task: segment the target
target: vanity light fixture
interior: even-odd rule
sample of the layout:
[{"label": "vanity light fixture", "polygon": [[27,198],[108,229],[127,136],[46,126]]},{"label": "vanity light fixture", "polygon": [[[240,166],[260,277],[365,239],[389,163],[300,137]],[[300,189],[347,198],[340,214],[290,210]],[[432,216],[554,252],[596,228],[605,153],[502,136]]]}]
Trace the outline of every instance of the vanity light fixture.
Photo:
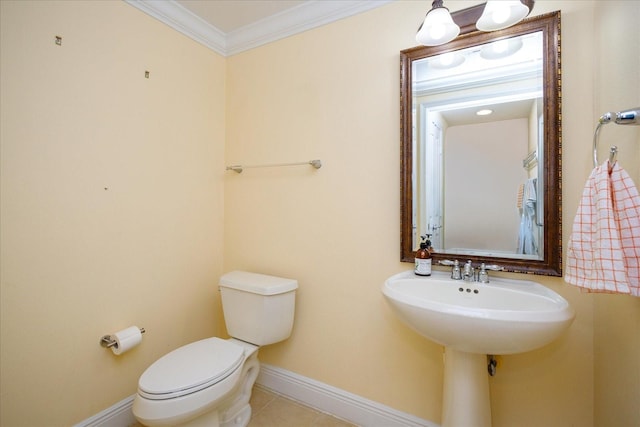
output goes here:
[{"label": "vanity light fixture", "polygon": [[[532,11],[535,0],[490,0],[484,4],[453,13],[463,17],[465,11],[473,12],[478,8],[482,8],[482,13],[478,18],[474,18],[476,28],[481,31],[494,31],[506,28],[516,24],[526,17]],[[427,46],[436,46],[444,44],[456,38],[461,32],[461,28],[443,4],[443,0],[434,0],[431,8],[420,26],[416,35],[416,40],[419,44]],[[463,34],[468,31],[465,26]]]},{"label": "vanity light fixture", "polygon": [[476,23],[478,30],[486,32],[500,30],[511,26],[517,23],[526,17],[530,12],[529,8],[518,0],[512,1],[496,0],[486,2],[485,8],[481,17]]},{"label": "vanity light fixture", "polygon": [[432,8],[427,14],[416,35],[416,41],[421,44],[427,46],[435,46],[447,43],[457,37],[460,32],[460,27],[454,22],[448,9],[443,6],[443,0],[434,0],[432,4]]}]

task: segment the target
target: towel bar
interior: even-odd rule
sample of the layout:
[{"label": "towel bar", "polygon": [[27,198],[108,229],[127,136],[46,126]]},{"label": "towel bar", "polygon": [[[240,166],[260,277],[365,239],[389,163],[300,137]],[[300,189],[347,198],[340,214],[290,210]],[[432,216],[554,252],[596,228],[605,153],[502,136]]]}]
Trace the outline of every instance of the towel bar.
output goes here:
[{"label": "towel bar", "polygon": [[287,166],[310,165],[317,169],[321,168],[322,164],[320,159],[311,160],[306,162],[286,163],[273,164],[253,165],[235,165],[227,166],[225,170],[232,170],[238,173],[240,173],[244,170],[242,169],[253,168],[280,167]]}]

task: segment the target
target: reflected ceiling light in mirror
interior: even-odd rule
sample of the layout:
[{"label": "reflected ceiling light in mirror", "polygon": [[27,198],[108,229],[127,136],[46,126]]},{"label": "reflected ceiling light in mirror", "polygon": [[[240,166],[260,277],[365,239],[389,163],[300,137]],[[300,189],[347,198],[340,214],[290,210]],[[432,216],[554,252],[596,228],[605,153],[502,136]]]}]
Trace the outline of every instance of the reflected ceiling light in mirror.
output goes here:
[{"label": "reflected ceiling light in mirror", "polygon": [[510,39],[504,39],[493,42],[482,47],[480,51],[480,56],[484,59],[492,60],[504,58],[510,56],[522,49],[523,43],[521,38],[512,38]]},{"label": "reflected ceiling light in mirror", "polygon": [[465,60],[464,56],[458,52],[454,51],[455,52],[450,52],[439,55],[431,62],[431,66],[438,69],[448,69],[456,67],[462,64]]},{"label": "reflected ceiling light in mirror", "polygon": [[427,46],[435,46],[447,43],[457,37],[460,32],[460,27],[454,23],[448,9],[443,6],[443,0],[434,0],[432,4],[432,8],[427,14],[416,35],[416,41],[421,44]]},{"label": "reflected ceiling light in mirror", "polygon": [[518,0],[513,1],[503,0],[493,0],[486,3],[484,11],[476,24],[477,29],[483,31],[495,31],[509,27],[517,23],[526,17],[530,11],[528,7]]},{"label": "reflected ceiling light in mirror", "polygon": [[489,109],[482,109],[478,111],[477,110],[476,115],[481,116],[485,116],[489,115],[493,113],[493,110]]}]

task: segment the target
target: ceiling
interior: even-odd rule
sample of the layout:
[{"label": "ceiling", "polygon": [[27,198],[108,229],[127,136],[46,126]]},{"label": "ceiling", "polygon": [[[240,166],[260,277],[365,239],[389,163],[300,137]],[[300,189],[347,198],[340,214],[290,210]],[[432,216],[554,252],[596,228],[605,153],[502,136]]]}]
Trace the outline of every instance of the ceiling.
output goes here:
[{"label": "ceiling", "polygon": [[224,56],[228,56],[323,25],[379,7],[394,0],[123,0],[128,4],[141,10],[187,36]]},{"label": "ceiling", "polygon": [[[497,103],[489,103],[480,107],[476,106],[472,107],[458,108],[441,112],[442,116],[449,126],[453,126],[475,124],[523,118],[528,119],[531,113],[532,105],[537,102],[537,99],[525,99],[523,100],[512,101]],[[477,115],[477,111],[481,109],[488,109],[492,111],[491,115],[481,116]]]},{"label": "ceiling", "polygon": [[276,0],[278,1],[252,0],[176,0],[176,2],[201,18],[224,33],[229,33],[243,27],[254,23],[300,5],[309,1]]}]

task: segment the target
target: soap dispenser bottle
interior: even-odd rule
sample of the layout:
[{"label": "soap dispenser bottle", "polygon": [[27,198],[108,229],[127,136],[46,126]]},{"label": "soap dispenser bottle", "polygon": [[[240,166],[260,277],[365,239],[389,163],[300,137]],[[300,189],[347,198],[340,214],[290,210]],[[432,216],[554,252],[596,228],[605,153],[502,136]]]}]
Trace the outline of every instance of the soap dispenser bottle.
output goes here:
[{"label": "soap dispenser bottle", "polygon": [[429,239],[430,235],[421,236],[423,241],[420,244],[420,249],[416,253],[415,257],[415,261],[414,274],[422,276],[430,276],[432,271],[432,255],[430,249],[431,243]]}]

